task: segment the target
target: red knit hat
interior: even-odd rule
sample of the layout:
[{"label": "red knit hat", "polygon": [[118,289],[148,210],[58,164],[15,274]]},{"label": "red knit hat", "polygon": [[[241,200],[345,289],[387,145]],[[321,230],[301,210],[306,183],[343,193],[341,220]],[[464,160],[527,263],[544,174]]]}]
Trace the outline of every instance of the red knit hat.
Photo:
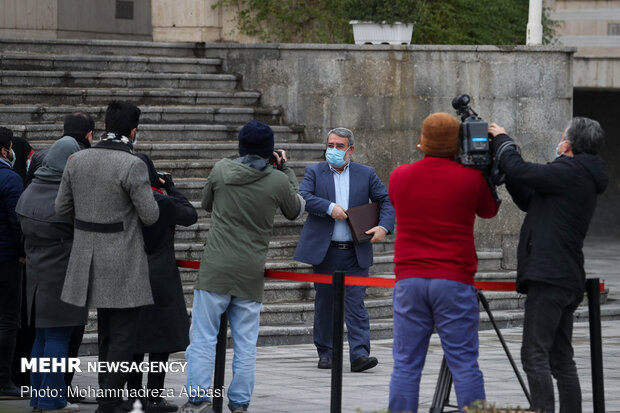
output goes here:
[{"label": "red knit hat", "polygon": [[457,155],[459,151],[459,137],[460,123],[456,117],[447,113],[439,112],[429,116],[423,121],[422,128],[421,137],[417,147],[427,155],[445,157]]}]

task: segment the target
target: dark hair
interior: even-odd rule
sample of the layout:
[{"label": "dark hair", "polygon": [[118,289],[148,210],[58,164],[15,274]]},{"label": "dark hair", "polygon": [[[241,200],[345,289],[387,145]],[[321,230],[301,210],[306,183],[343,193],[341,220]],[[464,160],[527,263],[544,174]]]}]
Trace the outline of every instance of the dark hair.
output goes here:
[{"label": "dark hair", "polygon": [[123,101],[113,101],[109,103],[106,111],[105,122],[106,132],[111,132],[128,137],[132,130],[138,126],[141,112],[139,108],[134,103]]},{"label": "dark hair", "polygon": [[575,117],[565,132],[565,138],[571,142],[572,148],[574,154],[586,153],[596,155],[599,151],[604,139],[604,132],[598,121],[583,117]]},{"label": "dark hair", "polygon": [[10,148],[12,140],[13,134],[12,130],[4,127],[0,127],[0,148],[4,148],[8,150]]},{"label": "dark hair", "polygon": [[82,112],[75,112],[68,115],[64,118],[64,129],[63,134],[66,136],[70,136],[77,139],[83,139],[90,132],[94,130],[95,124],[94,120],[89,114]]}]

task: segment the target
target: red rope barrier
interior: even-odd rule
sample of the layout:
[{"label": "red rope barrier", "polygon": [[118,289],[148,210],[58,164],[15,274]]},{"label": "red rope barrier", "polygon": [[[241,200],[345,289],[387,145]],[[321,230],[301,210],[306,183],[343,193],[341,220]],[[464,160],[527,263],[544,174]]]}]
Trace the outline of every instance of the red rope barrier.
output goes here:
[{"label": "red rope barrier", "polygon": [[[303,282],[310,282],[326,284],[332,284],[332,275],[304,273],[275,270],[265,270],[265,277],[275,279]],[[373,287],[379,287],[392,288],[395,284],[395,278],[379,277],[371,277],[345,276],[345,285]],[[516,291],[516,283],[505,281],[475,281],[474,285],[478,290],[491,291]],[[199,269],[201,261],[177,260],[178,266],[184,268]],[[605,284],[600,282],[600,291],[605,292]]]}]

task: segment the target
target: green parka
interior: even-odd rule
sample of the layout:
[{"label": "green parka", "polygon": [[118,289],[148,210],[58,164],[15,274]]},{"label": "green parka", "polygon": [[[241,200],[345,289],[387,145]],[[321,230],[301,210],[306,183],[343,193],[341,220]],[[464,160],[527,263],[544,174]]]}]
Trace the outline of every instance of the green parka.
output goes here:
[{"label": "green parka", "polygon": [[262,302],[264,283],[264,271],[269,242],[272,234],[274,216],[278,207],[286,218],[295,221],[303,212],[303,199],[299,194],[299,185],[293,171],[285,165],[281,171],[269,166],[260,171],[237,160],[223,159],[216,163],[208,178],[202,194],[202,207],[211,213],[211,223],[195,288],[202,290],[244,298]]}]

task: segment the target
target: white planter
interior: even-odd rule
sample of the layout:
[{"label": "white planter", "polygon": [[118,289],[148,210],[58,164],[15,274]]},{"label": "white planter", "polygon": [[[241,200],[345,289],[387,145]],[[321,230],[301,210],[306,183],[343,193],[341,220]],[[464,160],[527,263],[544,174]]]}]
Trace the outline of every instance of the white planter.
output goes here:
[{"label": "white planter", "polygon": [[355,44],[394,44],[398,45],[410,43],[414,24],[412,23],[401,23],[397,22],[391,25],[387,24],[380,24],[369,22],[365,22],[353,20],[349,22],[353,28]]}]

